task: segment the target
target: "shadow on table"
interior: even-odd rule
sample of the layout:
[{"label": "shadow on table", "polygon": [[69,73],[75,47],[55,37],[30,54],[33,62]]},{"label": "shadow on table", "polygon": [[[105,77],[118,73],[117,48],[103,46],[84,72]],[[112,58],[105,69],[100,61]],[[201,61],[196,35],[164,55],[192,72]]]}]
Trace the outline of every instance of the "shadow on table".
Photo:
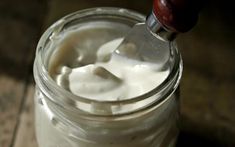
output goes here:
[{"label": "shadow on table", "polygon": [[176,147],[230,147],[227,145],[222,144],[217,141],[207,139],[197,135],[185,132],[180,132],[180,135],[179,135]]}]

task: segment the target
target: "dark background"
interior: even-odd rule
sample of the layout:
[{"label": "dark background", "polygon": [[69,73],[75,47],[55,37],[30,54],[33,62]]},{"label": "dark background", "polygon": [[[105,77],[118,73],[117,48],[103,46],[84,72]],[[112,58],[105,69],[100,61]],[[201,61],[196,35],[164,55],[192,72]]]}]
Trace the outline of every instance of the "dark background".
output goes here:
[{"label": "dark background", "polygon": [[[235,13],[233,1],[225,0],[212,0],[210,1],[202,1],[203,6],[198,23],[190,32],[179,35],[177,39],[178,45],[184,61],[184,71],[181,86],[181,101],[180,99],[181,111],[180,124],[181,132],[178,141],[178,147],[200,147],[204,146],[225,147],[235,147],[235,68],[234,64],[235,52]],[[32,128],[33,107],[31,103],[27,104],[33,97],[33,84],[32,67],[36,45],[41,35],[45,30],[49,26],[58,19],[67,14],[81,9],[93,7],[107,6],[120,7],[132,9],[142,13],[147,14],[151,11],[152,4],[152,0],[47,0],[1,0],[0,3],[0,147],[37,147],[32,143],[35,137],[27,136]]]}]

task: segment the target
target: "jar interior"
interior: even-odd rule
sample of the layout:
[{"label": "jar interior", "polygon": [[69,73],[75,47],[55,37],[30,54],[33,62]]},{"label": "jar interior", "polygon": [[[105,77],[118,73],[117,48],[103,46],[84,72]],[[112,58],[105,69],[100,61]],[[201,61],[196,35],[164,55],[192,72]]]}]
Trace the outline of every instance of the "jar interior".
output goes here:
[{"label": "jar interior", "polygon": [[[165,89],[168,89],[162,85],[143,95],[123,101],[118,101],[114,102],[108,101],[93,100],[72,94],[66,86],[58,87],[54,81],[55,77],[54,77],[59,71],[62,63],[71,68],[79,66],[91,64],[95,62],[96,58],[95,54],[86,54],[86,58],[83,59],[83,62],[77,62],[76,58],[80,52],[76,50],[77,48],[86,50],[90,50],[89,53],[97,52],[97,49],[104,43],[114,39],[123,37],[136,23],[144,21],[144,16],[140,15],[134,15],[135,13],[121,9],[117,11],[107,11],[110,13],[105,13],[97,9],[97,11],[93,12],[73,14],[60,20],[51,27],[45,34],[38,48],[41,48],[41,58],[47,74],[48,81],[50,81],[54,88],[50,88],[52,92],[54,96],[51,96],[52,94],[48,94],[50,99],[65,108],[74,111],[75,108],[83,112],[95,115],[118,115],[132,113],[153,106],[157,103],[161,102],[165,99],[161,99],[165,94],[169,96],[172,92]],[[173,69],[175,61],[172,57],[174,53],[171,52],[171,56],[169,59],[169,68]],[[167,85],[173,85],[179,79],[170,77],[170,78],[175,79]],[[165,85],[170,80],[169,76],[164,82]],[[72,33],[71,37],[65,37],[67,33]],[[174,77],[178,77],[178,74],[174,74]],[[58,45],[61,48],[58,50]]]}]

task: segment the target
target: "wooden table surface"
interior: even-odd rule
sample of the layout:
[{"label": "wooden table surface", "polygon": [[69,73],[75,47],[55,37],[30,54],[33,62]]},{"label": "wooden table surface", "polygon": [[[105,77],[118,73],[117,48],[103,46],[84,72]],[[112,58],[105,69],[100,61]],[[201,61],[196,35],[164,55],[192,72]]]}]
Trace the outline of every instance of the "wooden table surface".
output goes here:
[{"label": "wooden table surface", "polygon": [[[205,146],[219,146],[223,147],[230,146],[235,146],[235,99],[234,95],[235,89],[235,68],[234,64],[235,52],[234,34],[235,30],[235,25],[232,14],[232,7],[222,5],[216,0],[214,4],[208,4],[204,10],[197,26],[190,32],[180,36],[177,40],[184,60],[184,72],[181,84],[181,133],[177,146],[188,146],[192,147]],[[110,6],[130,8],[141,12],[147,14],[151,8],[152,0],[138,1],[131,0],[127,1],[123,0],[114,0],[110,1],[106,0],[91,1],[83,0],[49,0],[51,1],[41,0],[37,1],[27,0],[16,1],[12,0],[4,0],[0,2],[0,147],[37,147],[34,129],[34,107],[33,103],[34,87],[34,83],[32,69],[36,45],[42,33],[49,25],[62,16],[69,13],[80,9],[98,6]],[[220,5],[221,11],[216,8]]]}]

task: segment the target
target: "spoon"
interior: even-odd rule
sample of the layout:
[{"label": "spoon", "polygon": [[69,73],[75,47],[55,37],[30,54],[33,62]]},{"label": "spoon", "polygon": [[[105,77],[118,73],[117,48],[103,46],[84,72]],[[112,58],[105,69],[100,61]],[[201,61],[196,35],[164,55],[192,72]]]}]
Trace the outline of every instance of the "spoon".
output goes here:
[{"label": "spoon", "polygon": [[154,0],[153,5],[153,9],[146,19],[145,23],[138,23],[127,33],[122,42],[114,51],[116,54],[125,56],[129,58],[138,59],[149,62],[159,62],[159,59],[155,57],[165,51],[169,46],[169,42],[173,41],[178,33],[183,33],[188,31],[196,24],[201,3],[200,4],[200,0]]}]

